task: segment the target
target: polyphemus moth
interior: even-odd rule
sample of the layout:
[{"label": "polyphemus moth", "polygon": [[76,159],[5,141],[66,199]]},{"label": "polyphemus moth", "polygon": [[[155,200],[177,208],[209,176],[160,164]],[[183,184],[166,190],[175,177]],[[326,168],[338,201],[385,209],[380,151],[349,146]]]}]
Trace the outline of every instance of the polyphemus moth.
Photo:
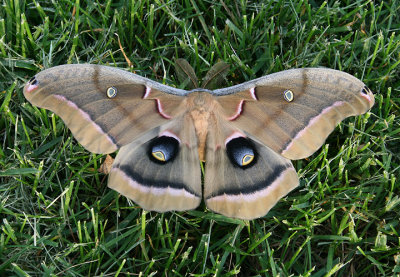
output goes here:
[{"label": "polyphemus moth", "polygon": [[[208,208],[213,211],[230,217],[252,219],[263,216],[284,196],[298,185],[298,176],[290,160],[303,159],[314,153],[322,144],[338,123],[346,117],[363,114],[374,105],[374,96],[364,83],[347,73],[325,68],[307,68],[286,70],[223,89],[195,88],[191,90],[176,89],[114,67],[84,64],[58,66],[42,71],[28,81],[24,89],[24,95],[32,104],[52,111],[61,117],[78,141],[88,150],[95,153],[110,153],[119,150],[109,175],[108,186],[134,201],[147,210],[162,212],[174,210],[179,211],[195,209],[203,198]],[[202,184],[200,161],[205,160],[204,190]]]}]

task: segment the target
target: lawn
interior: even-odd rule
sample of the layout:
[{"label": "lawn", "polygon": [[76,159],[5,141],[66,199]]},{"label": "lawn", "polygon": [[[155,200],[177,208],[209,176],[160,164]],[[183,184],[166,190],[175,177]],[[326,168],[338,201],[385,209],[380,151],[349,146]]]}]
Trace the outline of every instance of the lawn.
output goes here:
[{"label": "lawn", "polygon": [[[135,1],[40,1],[4,0],[0,10],[0,276],[7,276],[263,276],[397,276],[400,272],[400,1],[318,1],[314,0],[236,1],[177,0]],[[375,94],[375,106],[365,115],[348,118],[338,126],[319,150],[307,159],[294,161],[300,180],[300,186],[285,197],[264,217],[249,221],[228,218],[211,212],[203,204],[194,211],[160,213],[144,211],[137,205],[107,187],[107,176],[98,170],[107,156],[89,153],[75,140],[60,118],[49,111],[32,106],[23,96],[22,88],[31,77],[43,69],[66,63],[88,63],[115,66],[174,87],[180,87],[173,63],[178,58],[187,58],[199,78],[204,77],[208,69],[220,60],[229,64],[228,85],[233,85],[282,70],[306,67],[326,67],[345,71],[362,80]]]}]

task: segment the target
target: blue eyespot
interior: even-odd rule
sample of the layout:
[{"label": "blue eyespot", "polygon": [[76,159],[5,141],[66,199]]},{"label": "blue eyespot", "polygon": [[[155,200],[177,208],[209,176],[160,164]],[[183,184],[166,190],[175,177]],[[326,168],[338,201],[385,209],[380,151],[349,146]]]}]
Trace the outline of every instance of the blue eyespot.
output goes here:
[{"label": "blue eyespot", "polygon": [[248,151],[252,153],[250,154],[245,154],[242,159],[242,166],[246,166],[250,164],[254,159],[254,153],[252,151]]},{"label": "blue eyespot", "polygon": [[150,144],[149,150],[148,152],[150,159],[151,160],[156,163],[163,164],[167,163],[175,158],[179,150],[179,141],[174,138],[167,136],[162,136],[154,139],[153,140]]},{"label": "blue eyespot", "polygon": [[117,94],[117,90],[116,88],[112,86],[111,88],[110,86],[107,90],[107,97],[110,98],[114,98]]},{"label": "blue eyespot", "polygon": [[235,165],[240,167],[244,169],[254,165],[257,157],[257,153],[253,144],[249,139],[243,137],[239,137],[229,141],[226,146],[227,154],[231,162]]},{"label": "blue eyespot", "polygon": [[292,91],[290,90],[285,90],[283,94],[284,98],[287,102],[289,102],[293,101],[294,97],[294,95]]}]

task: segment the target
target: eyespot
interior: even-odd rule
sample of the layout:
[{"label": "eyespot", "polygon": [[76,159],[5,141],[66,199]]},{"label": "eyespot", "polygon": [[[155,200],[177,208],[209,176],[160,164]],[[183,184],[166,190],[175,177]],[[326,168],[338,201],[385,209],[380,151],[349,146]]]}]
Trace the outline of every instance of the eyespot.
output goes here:
[{"label": "eyespot", "polygon": [[165,162],[166,161],[164,152],[162,151],[153,151],[152,154],[154,158],[162,162]]},{"label": "eyespot", "polygon": [[240,167],[244,169],[253,166],[256,162],[257,157],[257,153],[253,144],[250,140],[244,137],[239,137],[233,139],[229,141],[226,145],[227,154],[231,162],[235,165]]},{"label": "eyespot", "polygon": [[294,97],[294,95],[292,91],[290,90],[286,90],[283,92],[283,96],[286,101],[289,102],[293,101]]},{"label": "eyespot", "polygon": [[163,164],[164,164],[169,162],[175,158],[179,150],[179,141],[176,139],[172,137],[166,136],[161,136],[156,138],[151,141],[148,152],[150,159],[151,160],[156,163]]},{"label": "eyespot", "polygon": [[114,87],[112,86],[108,88],[107,91],[107,97],[110,98],[114,98],[117,94],[117,89]]},{"label": "eyespot", "polygon": [[246,154],[242,159],[242,165],[245,166],[249,165],[254,159],[254,155],[252,154]]}]

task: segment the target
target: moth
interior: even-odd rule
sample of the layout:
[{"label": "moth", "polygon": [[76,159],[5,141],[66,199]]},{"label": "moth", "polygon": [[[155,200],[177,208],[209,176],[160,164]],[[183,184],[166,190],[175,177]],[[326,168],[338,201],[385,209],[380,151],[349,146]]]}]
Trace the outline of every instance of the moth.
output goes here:
[{"label": "moth", "polygon": [[[110,153],[119,150],[109,175],[108,186],[137,203],[144,209],[161,212],[174,210],[179,211],[194,209],[204,200],[207,207],[211,210],[229,217],[244,219],[252,219],[264,216],[279,200],[299,184],[298,176],[290,160],[306,158],[318,150],[338,123],[347,117],[362,114],[368,111],[374,104],[374,94],[358,79],[344,72],[323,68],[310,68],[292,69],[272,74],[244,83],[221,89],[196,88],[189,90],[174,88],[117,68],[90,64],[60,65],[43,71],[29,80],[24,89],[25,98],[34,105],[50,110],[60,116],[78,141],[88,150],[95,153]],[[200,161],[205,161],[204,189],[202,183]]]}]

